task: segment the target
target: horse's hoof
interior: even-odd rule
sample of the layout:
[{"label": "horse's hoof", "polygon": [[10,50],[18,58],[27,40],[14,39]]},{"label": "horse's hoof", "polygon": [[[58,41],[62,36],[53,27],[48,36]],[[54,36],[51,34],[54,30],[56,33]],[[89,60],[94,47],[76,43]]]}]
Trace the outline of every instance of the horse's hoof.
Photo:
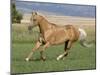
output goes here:
[{"label": "horse's hoof", "polygon": [[42,60],[45,61],[46,59],[46,57],[43,57]]},{"label": "horse's hoof", "polygon": [[29,58],[27,58],[24,60],[28,62],[29,60]]},{"label": "horse's hoof", "polygon": [[58,58],[55,60],[59,61],[61,59]]},{"label": "horse's hoof", "polygon": [[57,61],[63,58],[63,55],[59,55],[57,58]]}]

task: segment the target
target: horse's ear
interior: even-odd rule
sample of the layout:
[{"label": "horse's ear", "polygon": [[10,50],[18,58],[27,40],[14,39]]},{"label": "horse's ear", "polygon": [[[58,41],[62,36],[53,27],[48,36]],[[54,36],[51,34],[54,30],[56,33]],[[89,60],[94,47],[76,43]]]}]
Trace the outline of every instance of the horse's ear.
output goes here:
[{"label": "horse's ear", "polygon": [[37,12],[32,12],[32,15],[37,15]]},{"label": "horse's ear", "polygon": [[37,15],[37,12],[35,12],[35,15]]}]

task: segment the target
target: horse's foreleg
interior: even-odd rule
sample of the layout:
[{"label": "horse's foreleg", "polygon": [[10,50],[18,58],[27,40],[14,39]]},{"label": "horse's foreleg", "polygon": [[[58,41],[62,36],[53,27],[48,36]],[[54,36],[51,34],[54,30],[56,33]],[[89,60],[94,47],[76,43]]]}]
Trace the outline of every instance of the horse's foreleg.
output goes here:
[{"label": "horse's foreleg", "polygon": [[40,47],[41,43],[38,41],[35,46],[30,53],[25,60],[28,61],[29,61],[29,60],[32,56],[34,51]]},{"label": "horse's foreleg", "polygon": [[40,51],[40,57],[44,62],[46,59],[46,57],[44,55],[44,50],[49,46],[49,42],[47,43],[46,43]]},{"label": "horse's foreleg", "polygon": [[63,59],[64,57],[68,55],[68,49],[70,49],[72,44],[72,42],[71,41],[67,41],[66,43],[65,41],[65,50],[64,48],[65,52],[57,57],[57,60]]}]

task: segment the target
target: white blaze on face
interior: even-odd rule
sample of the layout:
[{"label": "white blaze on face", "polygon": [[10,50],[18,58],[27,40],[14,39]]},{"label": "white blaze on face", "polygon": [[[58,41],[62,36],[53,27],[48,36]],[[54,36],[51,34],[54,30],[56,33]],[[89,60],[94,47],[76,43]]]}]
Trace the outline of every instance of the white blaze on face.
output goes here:
[{"label": "white blaze on face", "polygon": [[84,30],[79,28],[80,36],[79,37],[79,41],[84,40],[85,39],[87,35],[85,31]]}]

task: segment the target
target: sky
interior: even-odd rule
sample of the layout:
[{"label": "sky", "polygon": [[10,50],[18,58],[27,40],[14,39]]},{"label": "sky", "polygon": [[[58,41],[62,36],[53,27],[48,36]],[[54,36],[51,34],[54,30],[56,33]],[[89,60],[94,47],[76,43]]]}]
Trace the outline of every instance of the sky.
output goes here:
[{"label": "sky", "polygon": [[59,4],[55,3],[51,3],[37,2],[31,1],[33,2],[25,1],[16,1],[15,4],[16,2],[16,6],[17,10],[24,14],[29,13],[31,13],[33,11],[37,11],[46,12],[50,14],[51,13],[57,15],[73,16],[88,17],[90,17],[95,18],[96,14],[95,16],[96,11],[96,7],[91,5],[80,5],[66,4],[60,4],[62,3]]}]

